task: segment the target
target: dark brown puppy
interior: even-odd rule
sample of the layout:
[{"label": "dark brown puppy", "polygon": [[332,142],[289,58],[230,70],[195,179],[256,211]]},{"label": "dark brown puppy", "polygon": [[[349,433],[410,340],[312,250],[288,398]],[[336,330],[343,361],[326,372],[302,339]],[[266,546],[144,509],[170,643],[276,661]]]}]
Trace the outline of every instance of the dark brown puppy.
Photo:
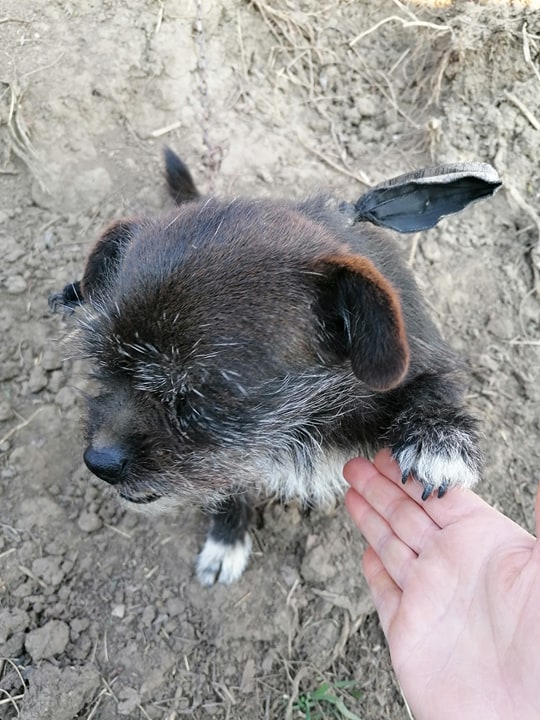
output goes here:
[{"label": "dark brown puppy", "polygon": [[83,305],[78,327],[101,390],[89,401],[85,461],[92,472],[113,485],[123,499],[140,507],[162,509],[190,500],[202,504],[212,516],[208,538],[197,562],[201,583],[232,582],[242,574],[250,554],[248,494],[261,491],[314,504],[325,503],[341,491],[343,463],[358,453],[389,444],[406,480],[410,473],[424,486],[423,497],[455,485],[471,486],[478,477],[480,463],[472,418],[463,410],[457,363],[427,315],[418,289],[388,232],[354,220],[333,201],[323,197],[302,202],[201,198],[184,164],[168,150],[167,171],[170,190],[179,206],[166,216],[124,220],[109,227],[91,252],[82,279],[51,298],[52,306]]}]

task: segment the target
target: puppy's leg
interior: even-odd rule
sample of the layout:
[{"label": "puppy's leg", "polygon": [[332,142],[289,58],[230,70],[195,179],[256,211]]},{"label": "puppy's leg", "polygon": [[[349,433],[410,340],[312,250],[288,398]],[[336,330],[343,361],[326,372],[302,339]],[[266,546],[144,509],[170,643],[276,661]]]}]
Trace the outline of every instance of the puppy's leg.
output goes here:
[{"label": "puppy's leg", "polygon": [[457,388],[452,381],[438,375],[425,375],[416,379],[400,391],[401,410],[390,427],[387,438],[390,444],[393,456],[400,466],[404,484],[410,475],[422,483],[424,488],[422,499],[427,499],[434,490],[441,498],[448,488],[453,486],[472,487],[480,477],[482,461],[478,446],[475,420],[465,412],[461,404]]},{"label": "puppy's leg", "polygon": [[239,579],[244,571],[250,555],[252,543],[247,529],[251,515],[251,509],[244,495],[232,496],[221,502],[219,506],[210,512],[210,526],[204,546],[198,557],[196,569],[199,581],[207,587],[217,582],[229,584]]}]

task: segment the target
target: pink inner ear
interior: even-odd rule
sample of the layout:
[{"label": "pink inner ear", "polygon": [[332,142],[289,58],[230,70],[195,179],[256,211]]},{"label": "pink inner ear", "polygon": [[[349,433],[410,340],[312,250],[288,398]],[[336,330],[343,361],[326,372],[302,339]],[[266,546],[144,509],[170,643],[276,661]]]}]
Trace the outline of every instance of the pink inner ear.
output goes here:
[{"label": "pink inner ear", "polygon": [[351,306],[348,310],[353,320],[361,316],[361,332],[358,326],[356,334],[352,328],[351,364],[356,375],[371,388],[380,391],[389,390],[399,385],[408,371],[410,351],[398,292],[370,260],[365,257],[347,254],[336,254],[319,259],[329,271],[344,273],[353,291],[348,293]]}]

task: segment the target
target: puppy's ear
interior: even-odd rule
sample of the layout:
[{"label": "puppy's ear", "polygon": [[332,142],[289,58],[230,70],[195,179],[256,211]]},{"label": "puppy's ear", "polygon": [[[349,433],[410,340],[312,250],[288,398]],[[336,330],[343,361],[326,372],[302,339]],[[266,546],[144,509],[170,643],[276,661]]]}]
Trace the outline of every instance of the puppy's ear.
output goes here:
[{"label": "puppy's ear", "polygon": [[84,273],[80,285],[80,290],[84,301],[100,295],[103,291],[113,280],[125,248],[130,242],[136,228],[135,222],[128,220],[121,220],[109,227],[98,241],[89,255]]},{"label": "puppy's ear", "polygon": [[324,330],[326,349],[340,357],[349,357],[354,374],[370,388],[380,391],[388,390],[398,385],[407,373],[409,361],[409,348],[398,294],[391,284],[369,260],[364,257],[346,254],[318,258],[315,264],[318,280],[318,300],[316,310]]},{"label": "puppy's ear", "polygon": [[177,155],[169,148],[165,147],[164,151],[167,182],[169,193],[174,201],[177,205],[194,200],[199,198],[199,193],[195,185],[191,175],[187,167]]},{"label": "puppy's ear", "polygon": [[73,313],[74,308],[83,303],[82,291],[80,285],[81,285],[80,281],[76,281],[65,286],[61,292],[49,295],[48,300],[49,308],[53,314],[62,311],[67,314]]}]

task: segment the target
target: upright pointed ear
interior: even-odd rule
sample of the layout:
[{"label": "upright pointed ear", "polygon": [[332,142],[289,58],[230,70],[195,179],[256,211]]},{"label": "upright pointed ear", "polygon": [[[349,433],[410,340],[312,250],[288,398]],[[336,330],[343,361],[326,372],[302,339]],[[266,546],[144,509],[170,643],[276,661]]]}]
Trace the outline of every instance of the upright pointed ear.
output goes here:
[{"label": "upright pointed ear", "polygon": [[182,161],[169,147],[165,147],[164,152],[167,184],[169,193],[174,201],[177,205],[198,199],[200,196],[190,173],[187,167]]},{"label": "upright pointed ear", "polygon": [[113,282],[122,256],[126,247],[130,242],[136,229],[136,223],[131,220],[122,220],[113,224],[106,230],[98,241],[89,255],[83,277],[80,283],[80,289],[83,301],[88,301],[94,296],[98,296]]},{"label": "upright pointed ear", "polygon": [[388,390],[398,385],[406,375],[409,363],[409,347],[398,293],[371,261],[363,257],[349,254],[321,257],[316,263],[318,279],[318,301],[316,310],[323,328],[327,350],[341,357],[349,357],[354,374],[369,387],[378,391]]}]

